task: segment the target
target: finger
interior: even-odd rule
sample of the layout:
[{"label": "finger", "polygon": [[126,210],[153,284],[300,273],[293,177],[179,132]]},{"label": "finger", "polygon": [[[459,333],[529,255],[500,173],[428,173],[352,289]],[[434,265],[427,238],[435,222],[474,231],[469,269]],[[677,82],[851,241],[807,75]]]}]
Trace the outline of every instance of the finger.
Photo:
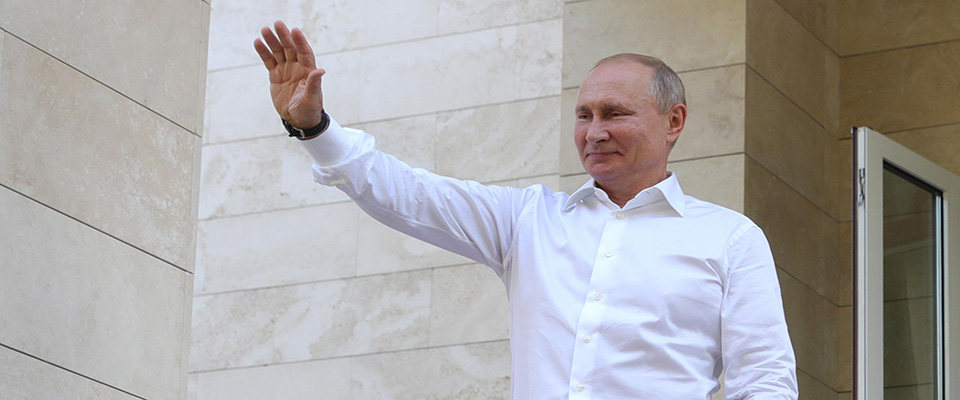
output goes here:
[{"label": "finger", "polygon": [[268,70],[272,70],[279,64],[268,47],[258,38],[254,40],[254,46],[264,65]]},{"label": "finger", "polygon": [[294,28],[291,32],[291,37],[297,53],[297,57],[299,62],[304,65],[311,68],[316,68],[316,63],[315,56],[312,49],[301,30],[298,28]]},{"label": "finger", "polygon": [[261,29],[261,35],[272,53],[273,57],[279,62],[283,62],[287,60],[284,54],[283,48],[280,42],[268,26]]},{"label": "finger", "polygon": [[[325,70],[321,69],[315,69],[308,75],[304,95],[308,99],[320,99],[322,92],[322,84],[321,86],[322,77],[325,73]],[[320,105],[322,109],[322,103]]]},{"label": "finger", "polygon": [[290,61],[297,62],[297,54],[289,30],[282,21],[277,21],[275,24],[275,30],[282,46],[285,58]]}]

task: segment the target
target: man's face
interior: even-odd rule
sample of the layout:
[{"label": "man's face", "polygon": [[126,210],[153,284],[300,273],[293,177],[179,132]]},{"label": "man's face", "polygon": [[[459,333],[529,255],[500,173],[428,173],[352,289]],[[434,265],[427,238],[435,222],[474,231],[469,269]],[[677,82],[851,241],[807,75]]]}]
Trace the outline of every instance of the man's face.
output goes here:
[{"label": "man's face", "polygon": [[678,129],[671,124],[675,111],[659,114],[653,97],[648,92],[653,70],[642,64],[625,61],[614,61],[599,66],[591,72],[580,87],[576,111],[575,142],[583,166],[602,188],[628,188],[638,187],[637,191],[659,182],[666,176],[666,164],[671,145],[677,138],[682,128],[685,108]]}]

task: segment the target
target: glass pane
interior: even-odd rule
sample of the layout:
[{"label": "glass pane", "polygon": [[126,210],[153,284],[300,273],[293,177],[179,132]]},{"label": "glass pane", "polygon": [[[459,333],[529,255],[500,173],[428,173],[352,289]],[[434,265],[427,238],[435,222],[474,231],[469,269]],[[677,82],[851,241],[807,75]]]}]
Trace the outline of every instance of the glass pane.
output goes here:
[{"label": "glass pane", "polygon": [[941,358],[938,341],[942,319],[940,299],[937,241],[936,207],[938,194],[891,166],[885,165],[883,181],[883,232],[884,244],[883,309],[884,383],[885,400],[936,399],[937,388],[941,385],[939,362]]}]

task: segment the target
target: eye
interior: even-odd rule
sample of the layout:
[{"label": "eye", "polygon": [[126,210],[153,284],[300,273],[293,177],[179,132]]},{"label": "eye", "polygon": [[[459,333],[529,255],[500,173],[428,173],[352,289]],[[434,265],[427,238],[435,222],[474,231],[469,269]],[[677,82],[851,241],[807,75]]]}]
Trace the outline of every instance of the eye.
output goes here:
[{"label": "eye", "polygon": [[583,113],[577,115],[577,117],[578,120],[585,120],[589,119],[589,115],[587,114],[581,114]]}]

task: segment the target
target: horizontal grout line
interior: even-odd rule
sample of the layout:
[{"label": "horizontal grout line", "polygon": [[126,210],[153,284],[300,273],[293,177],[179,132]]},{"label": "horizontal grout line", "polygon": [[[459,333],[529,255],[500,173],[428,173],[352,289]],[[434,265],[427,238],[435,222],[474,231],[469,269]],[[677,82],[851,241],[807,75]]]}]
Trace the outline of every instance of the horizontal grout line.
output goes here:
[{"label": "horizontal grout line", "polygon": [[[739,63],[734,63],[696,68],[686,70],[676,71],[678,75],[682,75],[688,73],[707,71],[711,70],[727,68],[736,66],[747,65],[745,62],[737,62]],[[561,88],[564,91],[574,89],[579,89],[580,85],[574,86],[565,86]],[[587,0],[592,1],[594,0]]]},{"label": "horizontal grout line", "polygon": [[837,51],[830,46],[814,32],[799,20],[800,19],[788,10],[777,0],[776,4],[785,12],[806,31],[812,36],[825,48],[835,57],[839,58],[840,57]]},{"label": "horizontal grout line", "polygon": [[[498,102],[486,103],[455,108],[437,110],[391,117],[376,119],[356,121],[343,121],[341,125],[348,127],[379,123],[398,121],[402,120],[427,116],[445,114],[490,107],[494,107],[527,102],[557,98],[561,96],[561,93],[510,100]],[[220,141],[202,144],[205,147],[226,144],[254,141],[268,138],[283,137],[287,137],[285,132],[278,130],[273,133],[258,136]],[[277,117],[277,126],[281,127],[279,115]]]},{"label": "horizontal grout line", "polygon": [[910,49],[928,46],[933,46],[958,42],[960,42],[960,39],[947,39],[949,40],[944,40],[933,42],[914,44],[901,47],[892,48],[875,50],[859,53],[854,53],[840,56],[840,59],[849,58],[872,55]]},{"label": "horizontal grout line", "polygon": [[[471,34],[486,31],[491,31],[505,28],[518,27],[526,25],[531,25],[553,21],[562,21],[562,13],[560,17],[547,18],[494,26],[477,28],[468,30],[450,32],[429,36],[424,36],[394,41],[357,46],[320,52],[314,54],[315,58],[320,58],[345,53],[375,49],[420,42],[426,42],[431,40]],[[262,62],[257,61],[249,63],[212,69],[208,69],[207,73],[214,73],[241,69],[258,66],[262,66]],[[259,38],[259,29],[251,34],[250,47],[250,54],[257,55],[252,45],[253,39]],[[297,27],[306,32],[311,32],[309,28]],[[322,63],[317,63],[319,67],[323,68]],[[272,28],[272,22],[268,27]],[[289,26],[291,30],[295,26]]]},{"label": "horizontal grout line", "polygon": [[818,204],[784,180],[778,175],[769,169],[763,164],[748,154],[745,155],[747,157],[774,177],[780,182],[786,186],[816,208],[816,209],[829,218],[834,222],[838,224],[851,221],[841,221],[825,210]]},{"label": "horizontal grout line", "polygon": [[299,364],[335,360],[365,357],[380,355],[394,354],[428,350],[434,350],[450,348],[502,343],[509,343],[509,339],[496,339],[492,340],[474,342],[432,346],[427,346],[403,349],[388,350],[384,351],[363,353],[303,360],[279,362],[263,364],[202,370],[193,370],[188,373],[192,374],[199,374],[221,372],[275,366]]},{"label": "horizontal grout line", "polygon": [[914,131],[922,130],[939,128],[956,126],[960,127],[960,122],[952,122],[948,123],[917,127],[913,127],[897,130],[882,132],[881,133],[885,135],[891,134],[902,133],[906,133]]},{"label": "horizontal grout line", "polygon": [[138,399],[147,400],[146,398],[135,394],[91,377],[69,369],[60,365],[54,363],[20,350],[6,345],[0,342],[0,347],[4,348],[43,363],[82,378],[112,389]]},{"label": "horizontal grout line", "polygon": [[[780,95],[801,111],[824,131],[825,133],[829,133],[829,132],[823,123],[809,113],[805,108],[800,105],[791,97],[782,91],[781,88],[770,81],[762,74],[751,66],[752,65],[747,64],[747,68],[752,71],[771,87],[775,89]],[[831,138],[834,134],[830,134]]]},{"label": "horizontal grout line", "polygon": [[376,273],[360,274],[342,277],[337,277],[307,281],[295,282],[266,286],[226,290],[214,292],[208,292],[194,293],[194,298],[233,294],[245,292],[250,292],[285,288],[326,283],[351,281],[381,276],[391,276],[419,272],[432,272],[438,270],[464,267],[474,265],[483,265],[473,261],[465,263],[436,266],[397,271],[393,271]]},{"label": "horizontal grout line", "polygon": [[8,186],[6,184],[0,183],[0,187],[6,188],[12,192],[17,194],[61,215],[70,219],[123,244],[137,250],[166,264],[188,274],[193,275],[193,273],[171,262],[149,252],[141,248],[115,236],[91,224],[81,220],[64,212],[42,202],[30,196]]},{"label": "horizontal grout line", "polygon": [[[225,215],[202,218],[198,219],[198,222],[206,222],[232,218],[267,214],[305,209],[319,207],[337,205],[341,205],[354,202],[349,199],[298,206],[280,208],[265,210],[252,211],[234,214]],[[510,183],[521,180],[532,180],[556,176],[561,176],[557,173],[542,174],[512,178],[501,179],[489,181],[478,181],[483,184],[486,185],[512,186]],[[456,180],[461,178],[454,177]]]},{"label": "horizontal grout line", "polygon": [[85,72],[24,39],[13,33],[1,27],[0,31],[6,33],[43,54],[51,58],[73,70],[87,78],[112,91],[131,102],[154,114],[187,132],[197,137],[201,137],[200,133],[194,132],[175,121],[171,119],[142,103],[132,98],[126,94],[114,88]]}]

